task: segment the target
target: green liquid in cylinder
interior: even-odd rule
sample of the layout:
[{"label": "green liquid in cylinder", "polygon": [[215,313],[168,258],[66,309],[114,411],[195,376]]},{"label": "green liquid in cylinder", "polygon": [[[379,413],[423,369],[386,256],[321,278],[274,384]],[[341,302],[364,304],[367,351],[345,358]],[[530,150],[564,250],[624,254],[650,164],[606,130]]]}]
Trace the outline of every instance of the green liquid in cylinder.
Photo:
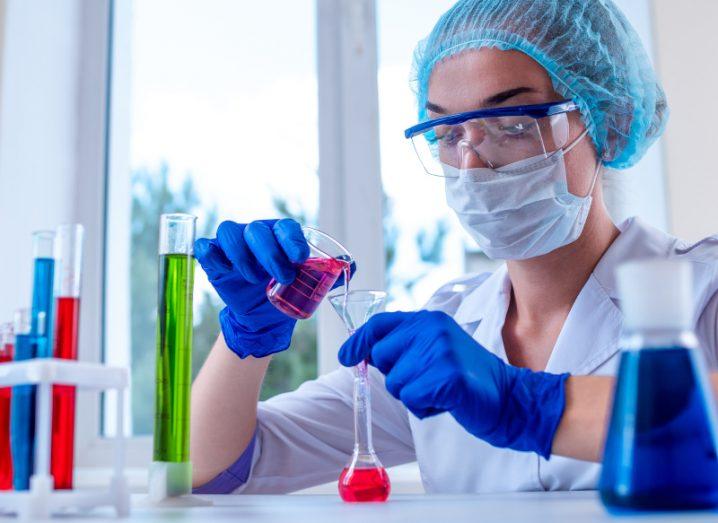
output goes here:
[{"label": "green liquid in cylinder", "polygon": [[171,462],[189,462],[191,363],[192,334],[193,324],[192,317],[194,266],[194,258],[186,254],[168,254],[159,256],[159,293],[157,335],[156,383],[154,439],[154,461]]}]

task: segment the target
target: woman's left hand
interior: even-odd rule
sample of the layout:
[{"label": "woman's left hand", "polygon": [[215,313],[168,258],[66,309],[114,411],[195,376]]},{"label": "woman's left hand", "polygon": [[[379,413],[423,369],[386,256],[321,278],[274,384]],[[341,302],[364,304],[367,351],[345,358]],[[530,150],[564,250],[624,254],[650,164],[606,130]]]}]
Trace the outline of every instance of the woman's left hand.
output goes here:
[{"label": "woman's left hand", "polygon": [[339,361],[347,367],[366,359],[385,375],[387,390],[420,419],[447,411],[469,432],[495,446],[534,451],[545,457],[549,456],[553,437],[564,408],[564,382],[568,375],[556,375],[510,366],[481,346],[448,315],[437,311],[378,313],[344,343],[339,352]]}]

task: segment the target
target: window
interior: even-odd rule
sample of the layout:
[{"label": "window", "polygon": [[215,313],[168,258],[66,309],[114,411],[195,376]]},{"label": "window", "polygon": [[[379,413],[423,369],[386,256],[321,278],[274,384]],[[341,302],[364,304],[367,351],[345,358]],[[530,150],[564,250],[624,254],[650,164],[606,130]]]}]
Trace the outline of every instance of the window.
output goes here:
[{"label": "window", "polygon": [[[112,9],[109,124],[88,116],[87,136],[94,136],[98,125],[109,126],[106,207],[91,216],[105,214],[104,308],[91,328],[104,333],[104,361],[128,367],[132,370],[132,398],[125,417],[133,435],[150,435],[154,376],[157,224],[162,212],[185,211],[199,215],[198,235],[212,235],[220,218],[241,221],[285,215],[316,225],[339,238],[358,259],[357,286],[366,288],[388,287],[391,309],[419,308],[440,285],[465,273],[491,270],[497,263],[487,259],[463,230],[445,202],[443,180],[425,175],[402,131],[416,121],[415,99],[410,84],[412,49],[455,0],[280,0],[271,4],[232,0],[135,0],[131,2],[108,2]],[[336,366],[336,347],[346,331],[327,306],[314,320],[300,323],[290,350],[275,357],[264,385],[263,397],[295,388],[298,384]],[[218,334],[217,313],[221,305],[200,269],[196,271],[194,365],[195,373]],[[148,462],[148,437],[130,441],[130,462],[139,465]],[[99,463],[104,446],[88,439],[87,447],[96,446],[96,453],[81,453],[88,463]],[[103,434],[113,433],[111,403],[105,403]],[[103,20],[99,2],[87,4],[97,12],[91,22]],[[644,170],[653,180],[661,174],[650,166]],[[88,34],[97,25],[87,22]],[[97,301],[103,294],[97,282]],[[633,14],[647,21],[646,13]],[[94,245],[102,246],[101,234]]]},{"label": "window", "polygon": [[[154,379],[158,216],[165,212],[188,212],[198,215],[198,236],[213,237],[220,218],[243,222],[263,217],[290,216],[309,224],[317,222],[318,196],[317,86],[315,56],[315,10],[313,0],[281,0],[270,7],[260,2],[237,2],[233,0],[136,0],[130,4],[127,22],[121,29],[130,36],[126,39],[126,123],[113,121],[113,132],[128,136],[126,168],[114,172],[110,184],[110,214],[107,277],[106,360],[129,365],[132,373],[130,427],[133,435],[152,434]],[[293,340],[293,349],[275,357],[265,382],[263,398],[294,388],[317,373],[316,322],[300,322]],[[217,315],[222,306],[202,272],[195,272],[193,372],[199,370],[219,331]],[[112,310],[123,302],[127,321]],[[113,246],[115,239],[124,237],[124,250]],[[115,64],[114,75],[121,69]]]},{"label": "window", "polygon": [[382,180],[386,198],[384,224],[387,266],[387,284],[392,301],[391,307],[398,309],[420,308],[442,284],[467,272],[491,270],[495,264],[478,251],[473,241],[466,235],[452,211],[445,202],[443,179],[425,174],[410,144],[403,136],[403,130],[417,122],[416,98],[410,84],[413,52],[417,42],[428,35],[436,21],[455,1],[451,0],[384,0],[378,4],[380,134],[381,138]]}]

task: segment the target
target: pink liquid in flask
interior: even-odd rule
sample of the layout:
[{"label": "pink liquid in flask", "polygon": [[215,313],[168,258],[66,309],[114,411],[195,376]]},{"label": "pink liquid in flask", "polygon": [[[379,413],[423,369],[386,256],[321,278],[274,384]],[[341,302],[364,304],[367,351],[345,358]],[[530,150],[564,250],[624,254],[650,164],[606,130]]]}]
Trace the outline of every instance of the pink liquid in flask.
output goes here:
[{"label": "pink liquid in flask", "polygon": [[297,267],[297,276],[291,284],[285,285],[279,285],[275,279],[271,280],[267,288],[267,295],[270,302],[277,308],[290,317],[297,319],[307,319],[315,312],[321,301],[334,285],[343,271],[345,275],[345,285],[348,280],[349,262],[333,258],[322,258],[316,257],[307,259],[304,263]]},{"label": "pink liquid in flask", "polygon": [[390,492],[390,481],[388,475],[383,467],[362,468],[354,468],[346,467],[341,473],[338,486],[341,499],[346,502],[383,502],[388,499]]}]

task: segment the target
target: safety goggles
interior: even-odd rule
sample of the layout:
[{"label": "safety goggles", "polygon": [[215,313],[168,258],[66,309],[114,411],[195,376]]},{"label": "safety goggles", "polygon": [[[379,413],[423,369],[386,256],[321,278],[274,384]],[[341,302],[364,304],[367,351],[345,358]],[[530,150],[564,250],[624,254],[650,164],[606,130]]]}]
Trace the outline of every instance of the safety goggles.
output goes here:
[{"label": "safety goggles", "polygon": [[436,176],[450,176],[453,170],[444,168],[442,164],[459,169],[486,167],[497,169],[518,162],[528,165],[534,160],[541,161],[565,146],[569,137],[568,113],[579,109],[571,99],[558,102],[510,107],[501,107],[460,113],[430,120],[411,127],[405,131],[405,138],[410,139],[424,169],[428,174]]}]

